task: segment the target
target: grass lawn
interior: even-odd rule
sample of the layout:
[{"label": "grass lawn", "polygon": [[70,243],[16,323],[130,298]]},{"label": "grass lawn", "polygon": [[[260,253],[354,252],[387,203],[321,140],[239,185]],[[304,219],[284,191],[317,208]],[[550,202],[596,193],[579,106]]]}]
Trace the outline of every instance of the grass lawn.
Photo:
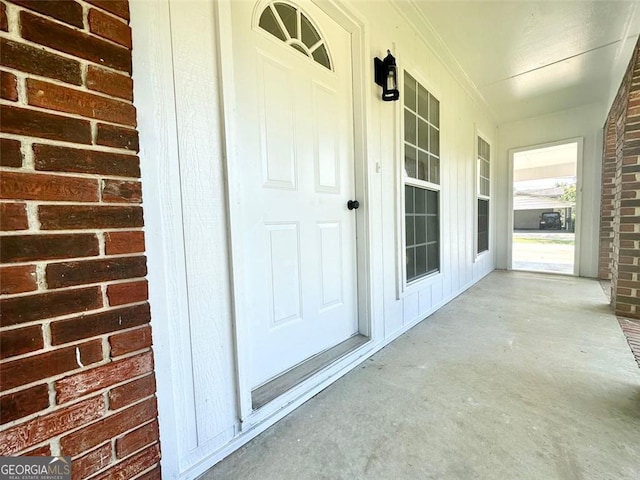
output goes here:
[{"label": "grass lawn", "polygon": [[540,238],[528,238],[518,237],[514,235],[513,241],[516,243],[544,244],[553,244],[570,245],[574,245],[575,240],[571,239],[562,239]]}]

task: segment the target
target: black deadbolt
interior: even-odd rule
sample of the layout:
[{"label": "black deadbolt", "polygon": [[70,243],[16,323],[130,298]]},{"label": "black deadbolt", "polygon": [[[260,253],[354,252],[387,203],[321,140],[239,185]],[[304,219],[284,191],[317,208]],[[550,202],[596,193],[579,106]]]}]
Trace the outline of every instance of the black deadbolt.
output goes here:
[{"label": "black deadbolt", "polygon": [[360,205],[358,201],[356,200],[349,200],[347,204],[347,206],[349,210],[358,209]]}]

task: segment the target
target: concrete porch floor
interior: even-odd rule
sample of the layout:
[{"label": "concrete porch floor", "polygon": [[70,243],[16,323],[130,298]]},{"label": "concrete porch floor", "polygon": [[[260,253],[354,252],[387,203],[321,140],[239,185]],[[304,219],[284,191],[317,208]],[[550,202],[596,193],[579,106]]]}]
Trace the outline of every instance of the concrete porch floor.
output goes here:
[{"label": "concrete porch floor", "polygon": [[640,479],[640,371],[598,281],[564,276],[496,271],[209,471],[203,479],[529,479]]}]

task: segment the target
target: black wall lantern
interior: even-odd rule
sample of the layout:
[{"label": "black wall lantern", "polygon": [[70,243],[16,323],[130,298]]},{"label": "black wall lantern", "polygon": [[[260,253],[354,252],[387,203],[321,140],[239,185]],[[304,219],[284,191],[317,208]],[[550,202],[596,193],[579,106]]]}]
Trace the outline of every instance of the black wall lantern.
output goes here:
[{"label": "black wall lantern", "polygon": [[374,59],[375,83],[382,87],[383,91],[381,97],[383,101],[394,101],[399,99],[399,93],[397,83],[397,70],[395,58],[391,54],[390,50],[387,50],[387,56],[382,60],[376,57]]}]

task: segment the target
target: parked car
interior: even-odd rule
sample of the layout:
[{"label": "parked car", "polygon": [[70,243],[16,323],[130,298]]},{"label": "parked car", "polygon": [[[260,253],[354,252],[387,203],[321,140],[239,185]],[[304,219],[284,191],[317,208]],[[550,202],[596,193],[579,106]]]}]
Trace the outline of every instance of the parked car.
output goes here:
[{"label": "parked car", "polygon": [[558,230],[562,229],[562,223],[561,216],[559,212],[543,212],[540,217],[539,228],[540,230],[549,229],[558,229]]}]

